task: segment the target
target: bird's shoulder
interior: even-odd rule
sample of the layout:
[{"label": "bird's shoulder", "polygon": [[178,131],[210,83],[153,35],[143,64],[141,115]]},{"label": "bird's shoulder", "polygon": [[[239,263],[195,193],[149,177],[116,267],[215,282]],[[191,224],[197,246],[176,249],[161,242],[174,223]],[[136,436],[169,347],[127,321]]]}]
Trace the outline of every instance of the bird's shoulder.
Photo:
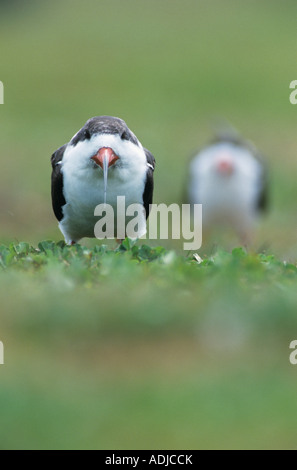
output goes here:
[{"label": "bird's shoulder", "polygon": [[154,156],[153,155],[148,149],[144,148],[144,150],[146,157],[148,167],[153,171],[155,170],[156,161]]},{"label": "bird's shoulder", "polygon": [[65,144],[59,148],[52,154],[51,158],[51,162],[53,169],[62,162],[65,150],[68,145],[69,144]]}]

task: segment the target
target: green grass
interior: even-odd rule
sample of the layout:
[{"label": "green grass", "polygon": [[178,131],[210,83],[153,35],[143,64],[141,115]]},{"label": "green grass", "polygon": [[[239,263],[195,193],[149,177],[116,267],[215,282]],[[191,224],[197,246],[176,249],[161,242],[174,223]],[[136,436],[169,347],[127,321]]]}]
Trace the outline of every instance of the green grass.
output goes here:
[{"label": "green grass", "polygon": [[297,329],[296,304],[297,266],[283,262],[270,255],[246,253],[241,247],[229,252],[220,251],[198,264],[190,253],[186,258],[161,247],[153,248],[135,243],[127,239],[115,250],[102,245],[92,249],[81,246],[68,247],[61,242],[44,241],[35,248],[26,243],[0,247],[0,294],[5,303],[1,318],[1,334],[5,344],[5,365],[1,367],[0,413],[1,417],[0,438],[1,448],[45,448],[158,449],[171,448],[295,448],[296,371],[289,361],[289,345]]},{"label": "green grass", "polygon": [[[0,337],[5,349],[5,365],[0,367],[0,448],[296,448],[296,367],[289,364],[289,343],[297,338],[296,257],[297,242],[296,201],[296,107],[289,103],[289,85],[296,77],[296,1],[288,0],[285,5],[275,0],[240,2],[233,0],[206,2],[202,0],[62,0],[0,3],[1,80],[5,90],[5,104],[0,106],[0,294],[1,298]],[[127,241],[118,249],[83,240],[86,246],[65,247],[50,204],[50,156],[59,146],[67,142],[89,117],[102,114],[121,116],[157,159],[154,202],[182,202],[189,156],[213,135],[212,122],[217,116],[230,121],[247,138],[252,140],[264,155],[270,171],[270,211],[261,223],[255,244],[257,254],[240,249],[231,250],[233,239],[213,254],[204,243],[198,254],[204,259],[200,265],[175,240],[148,242],[149,247]]]}]

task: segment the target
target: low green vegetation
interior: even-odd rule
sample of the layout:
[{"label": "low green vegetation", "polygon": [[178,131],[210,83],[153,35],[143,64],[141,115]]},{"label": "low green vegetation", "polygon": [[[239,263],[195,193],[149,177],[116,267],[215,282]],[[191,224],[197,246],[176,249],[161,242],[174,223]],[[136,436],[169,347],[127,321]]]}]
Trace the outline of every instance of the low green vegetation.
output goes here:
[{"label": "low green vegetation", "polygon": [[161,247],[153,248],[126,240],[116,249],[101,245],[91,248],[78,245],[70,247],[61,242],[44,241],[33,247],[24,242],[0,247],[1,336],[5,349],[5,365],[1,367],[0,411],[1,415],[0,448],[80,448],[129,449],[140,448],[292,448],[296,445],[295,430],[297,409],[295,368],[289,362],[289,343],[296,337],[297,269],[296,264],[288,264],[268,254],[252,254],[238,247],[230,253],[221,251],[201,261],[190,253],[184,257]]}]

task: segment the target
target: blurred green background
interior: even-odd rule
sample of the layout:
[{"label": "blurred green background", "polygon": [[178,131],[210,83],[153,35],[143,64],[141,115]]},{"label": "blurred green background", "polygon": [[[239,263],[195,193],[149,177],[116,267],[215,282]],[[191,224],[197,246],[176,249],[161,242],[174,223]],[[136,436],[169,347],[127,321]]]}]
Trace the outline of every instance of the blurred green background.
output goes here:
[{"label": "blurred green background", "polygon": [[[187,286],[187,276],[178,269],[169,276],[114,264],[105,263],[106,277],[95,283],[80,279],[74,269],[66,276],[56,264],[43,273],[1,273],[1,315],[0,338],[5,344],[5,366],[0,366],[0,448],[181,448],[296,447],[296,370],[288,364],[289,342],[295,338],[296,279],[284,284],[278,277],[269,283],[255,279],[241,283],[240,271],[231,272],[230,277],[191,279]],[[187,173],[187,161],[194,150],[212,137],[212,122],[218,117],[228,120],[264,154],[270,170],[271,208],[260,229],[257,242],[282,259],[296,262],[297,234],[296,207],[297,194],[296,175],[296,107],[289,103],[289,83],[296,78],[296,25],[297,5],[295,1],[253,0],[243,3],[233,0],[207,2],[203,0],[87,0],[18,1],[0,1],[1,80],[4,84],[5,102],[0,108],[0,243],[26,241],[35,245],[42,239],[61,239],[50,201],[50,156],[58,147],[67,142],[89,117],[104,114],[118,116],[124,119],[140,140],[157,158],[155,202],[180,202]],[[239,317],[239,329],[258,332],[246,340],[231,342]],[[204,327],[213,336],[201,335]],[[181,314],[184,324],[175,319]],[[181,248],[168,242],[167,247]]]}]

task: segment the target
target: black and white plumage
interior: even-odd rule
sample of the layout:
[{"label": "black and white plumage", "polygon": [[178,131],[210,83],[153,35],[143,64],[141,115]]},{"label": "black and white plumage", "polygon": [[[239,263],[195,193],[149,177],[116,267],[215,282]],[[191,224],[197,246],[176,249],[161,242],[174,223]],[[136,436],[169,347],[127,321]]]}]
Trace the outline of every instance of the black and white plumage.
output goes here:
[{"label": "black and white plumage", "polygon": [[94,215],[94,210],[96,206],[104,202],[104,195],[103,160],[108,159],[108,189],[106,195],[106,203],[111,205],[116,211],[117,203],[117,196],[125,196],[126,207],[131,204],[142,204],[144,209],[143,214],[143,232],[145,233],[146,220],[149,214],[149,208],[152,203],[153,191],[153,174],[155,167],[155,159],[151,153],[143,147],[137,138],[122,119],[109,116],[100,116],[89,119],[79,132],[66,144],[59,148],[51,157],[52,169],[51,187],[52,191],[52,204],[55,215],[59,222],[59,227],[65,238],[66,242],[70,244],[77,242],[84,237],[94,238],[94,227],[98,219]]},{"label": "black and white plumage", "polygon": [[253,145],[236,135],[222,135],[198,152],[191,161],[189,179],[187,188],[188,192],[188,201],[192,204],[202,204],[203,218],[203,231],[209,232],[222,227],[231,228],[238,236],[241,242],[245,245],[250,244],[260,214],[267,209],[268,195],[267,170],[260,155]]}]

